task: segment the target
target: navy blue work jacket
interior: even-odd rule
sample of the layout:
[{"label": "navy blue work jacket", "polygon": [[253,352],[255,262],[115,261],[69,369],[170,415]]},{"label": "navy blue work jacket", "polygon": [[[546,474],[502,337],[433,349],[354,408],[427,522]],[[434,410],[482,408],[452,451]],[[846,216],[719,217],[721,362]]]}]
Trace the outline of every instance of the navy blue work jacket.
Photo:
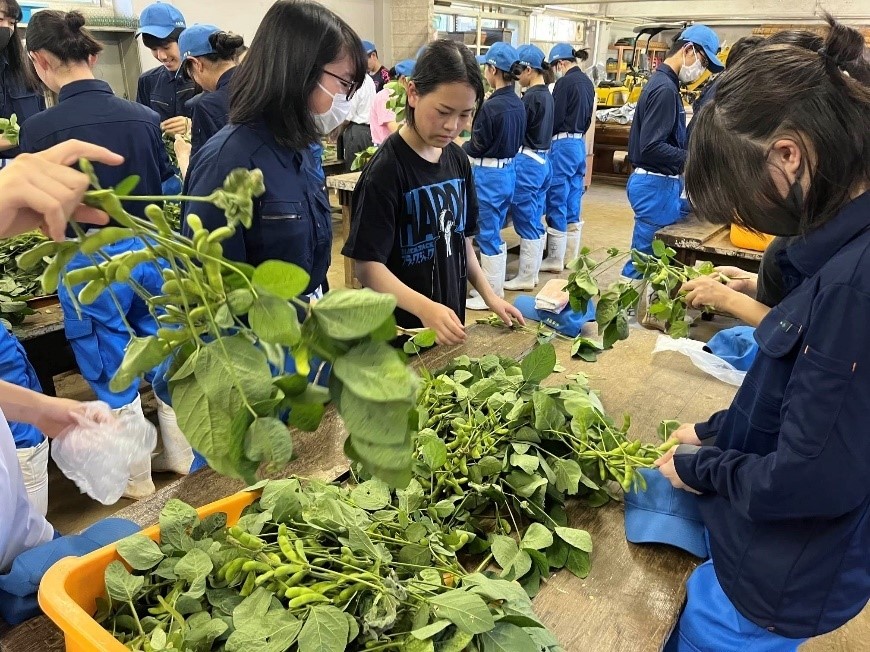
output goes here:
[{"label": "navy blue work jacket", "polygon": [[526,110],[526,130],[523,142],[523,146],[536,150],[549,150],[552,141],[554,118],[554,99],[546,85],[537,85],[527,89],[522,99]]},{"label": "navy blue work jacket", "polygon": [[870,192],[866,192],[843,208],[836,217],[779,253],[788,295],[765,318],[755,332],[760,351],[730,408],[696,427],[701,440],[714,437],[710,446],[679,446],[675,458],[676,472],[687,485],[703,493],[698,502],[709,534],[715,572],[726,594],[739,611],[757,625],[790,638],[813,637],[836,629],[860,612],[870,597],[870,441],[867,422],[870,411],[870,352],[865,328],[870,312]]},{"label": "navy blue work jacket", "polygon": [[[29,88],[18,79],[9,68],[8,61],[5,54],[0,57],[0,117],[7,119],[14,113],[17,117],[18,123],[22,124],[34,115],[45,109],[45,98],[43,94]],[[0,158],[7,159],[13,158],[20,152],[20,148],[12,148],[0,153]]]},{"label": "navy blue work jacket", "polygon": [[556,81],[553,91],[554,103],[554,118],[553,135],[564,133],[585,134],[588,130],[592,121],[596,104],[596,98],[594,85],[588,76],[578,67],[573,67],[568,70],[563,77]]},{"label": "navy blue work jacket", "polygon": [[642,90],[630,131],[629,140],[629,159],[632,165],[656,173],[675,176],[682,174],[687,154],[687,138],[685,109],[680,96],[678,77],[670,67],[663,63],[658,67]]},{"label": "navy blue work jacket", "polygon": [[161,122],[177,116],[191,117],[186,103],[195,96],[195,86],[193,80],[187,80],[181,75],[168,71],[163,65],[142,73],[138,81],[136,101],[156,111],[160,117]]},{"label": "navy blue work jacket", "polygon": [[231,68],[222,74],[218,81],[216,91],[201,94],[198,100],[191,103],[192,134],[191,139],[191,156],[197,153],[200,148],[229,122],[229,85],[236,68]]},{"label": "navy blue work jacket", "polygon": [[513,84],[494,91],[488,100],[483,104],[474,121],[471,139],[462,146],[466,153],[470,158],[484,158],[507,159],[515,157],[523,141],[526,128],[525,108],[522,101],[514,91]]}]

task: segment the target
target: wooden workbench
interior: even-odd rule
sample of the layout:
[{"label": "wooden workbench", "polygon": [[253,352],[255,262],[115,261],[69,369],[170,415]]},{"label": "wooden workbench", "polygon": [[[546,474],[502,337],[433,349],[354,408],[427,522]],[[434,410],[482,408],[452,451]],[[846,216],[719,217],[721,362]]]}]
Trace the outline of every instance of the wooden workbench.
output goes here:
[{"label": "wooden workbench", "polygon": [[[575,502],[568,507],[570,525],[589,530],[595,546],[590,576],[582,581],[564,570],[550,578],[534,601],[536,611],[568,652],[659,651],[676,620],[685,597],[685,582],[697,561],[686,553],[664,546],[638,546],[625,542],[623,506],[615,502],[595,510]],[[566,374],[586,372],[593,386],[600,391],[605,407],[615,418],[627,411],[633,417],[632,431],[645,440],[654,441],[656,427],[661,419],[701,420],[729,403],[735,390],[698,370],[683,355],[665,354],[651,355],[657,334],[639,329],[592,365],[569,359],[570,341],[557,341],[558,358]],[[282,472],[326,479],[339,477],[348,467],[341,448],[346,432],[332,408],[317,433],[297,435],[293,446],[299,458]],[[243,484],[204,470],[169,485],[154,496],[117,513],[145,527],[155,523],[163,503],[174,496],[198,507],[240,490]],[[519,358],[533,347],[534,336],[483,326],[471,327],[466,345],[436,349],[423,355],[427,367],[436,370],[461,353],[476,356],[494,352]],[[58,652],[64,648],[61,634],[46,617],[37,618],[0,636],[0,652]]]},{"label": "wooden workbench", "polygon": [[21,342],[36,372],[44,393],[50,396],[56,396],[54,377],[62,373],[78,369],[74,355],[65,335],[62,310],[60,304],[55,300],[45,303],[36,309],[37,313],[26,317],[23,323],[13,328],[13,333]]},{"label": "wooden workbench", "polygon": [[[350,233],[352,194],[360,177],[361,171],[327,177],[326,182],[327,187],[337,190],[342,214],[342,229],[344,238],[346,242]],[[355,275],[355,265],[352,259],[345,257],[345,288],[357,288],[362,287]]]},{"label": "wooden workbench", "polygon": [[730,228],[726,225],[719,225],[701,221],[691,216],[688,219],[660,230],[656,233],[656,237],[678,252],[677,259],[687,265],[693,265],[699,260],[710,261],[717,265],[732,265],[751,272],[757,272],[764,253],[758,251],[736,247],[730,242]]}]

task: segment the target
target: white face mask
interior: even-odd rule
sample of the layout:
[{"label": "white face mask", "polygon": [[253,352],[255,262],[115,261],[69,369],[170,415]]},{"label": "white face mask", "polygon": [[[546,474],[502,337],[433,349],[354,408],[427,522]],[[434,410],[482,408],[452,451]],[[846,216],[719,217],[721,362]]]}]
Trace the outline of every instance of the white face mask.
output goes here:
[{"label": "white face mask", "polygon": [[695,56],[695,62],[690,66],[685,65],[685,49],[683,55],[684,63],[678,75],[680,81],[687,84],[695,82],[701,75],[704,71],[705,67],[693,46],[692,50]]},{"label": "white face mask", "polygon": [[554,72],[554,77],[556,80],[561,79],[564,75],[564,71],[560,68],[556,68]]},{"label": "white face mask", "polygon": [[327,90],[322,84],[318,83],[319,88],[332,98],[332,103],[330,109],[326,112],[322,114],[313,114],[314,121],[319,131],[322,135],[327,135],[333,131],[344,122],[350,112],[350,103],[345,94],[334,94]]}]

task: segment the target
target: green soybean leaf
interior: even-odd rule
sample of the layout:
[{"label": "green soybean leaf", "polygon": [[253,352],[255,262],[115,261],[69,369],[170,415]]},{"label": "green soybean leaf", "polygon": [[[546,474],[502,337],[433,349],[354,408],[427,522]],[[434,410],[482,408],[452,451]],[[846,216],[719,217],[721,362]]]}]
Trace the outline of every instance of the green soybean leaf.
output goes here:
[{"label": "green soybean leaf", "polygon": [[511,465],[518,467],[527,473],[531,474],[535,472],[541,464],[537,456],[524,454],[515,454],[511,456],[510,461]]},{"label": "green soybean leaf", "polygon": [[390,503],[390,493],[389,486],[385,483],[378,480],[369,480],[357,486],[351,491],[350,498],[357,506],[368,511],[374,511],[382,509]]},{"label": "green soybean leaf", "polygon": [[291,348],[300,342],[302,335],[296,309],[285,300],[275,296],[266,294],[259,297],[254,301],[248,314],[251,327],[256,335],[263,341]]},{"label": "green soybean leaf", "polygon": [[230,292],[227,296],[227,305],[233,315],[242,315],[247,313],[253,304],[254,300],[254,295],[249,289],[237,289]]},{"label": "green soybean leaf", "polygon": [[425,640],[431,638],[451,625],[451,621],[446,619],[442,619],[420,628],[413,630],[411,633],[413,637],[419,640]]},{"label": "green soybean leaf", "polygon": [[480,634],[480,652],[539,652],[539,648],[528,633],[518,626],[505,622],[498,622],[493,630]]},{"label": "green soybean leaf", "polygon": [[357,290],[349,289],[340,289],[328,292],[322,299],[312,306],[312,312],[315,316],[319,325],[328,336],[340,340],[354,340],[363,338],[378,329],[396,309],[396,299],[393,295],[382,294],[366,289]]},{"label": "green soybean leaf", "polygon": [[539,383],[552,374],[555,368],[557,360],[554,346],[550,343],[535,347],[521,362],[520,366],[524,380],[531,383]]},{"label": "green soybean leaf", "polygon": [[579,465],[576,461],[569,459],[557,459],[552,460],[552,466],[556,479],[556,488],[560,493],[564,493],[568,495],[576,495],[579,490],[579,485],[583,476],[582,471]]},{"label": "green soybean leaf", "polygon": [[467,649],[469,645],[474,639],[474,635],[466,632],[460,629],[456,629],[448,638],[439,641],[438,652],[463,652]]},{"label": "green soybean leaf", "polygon": [[566,561],[565,566],[569,571],[579,578],[583,579],[588,576],[591,566],[591,562],[589,553],[583,551],[575,548],[571,548]]},{"label": "green soybean leaf", "polygon": [[556,527],[555,531],[557,535],[572,547],[587,553],[591,553],[593,548],[591,537],[587,531],[565,527]]},{"label": "green soybean leaf", "polygon": [[186,593],[189,597],[195,598],[199,598],[205,595],[206,587],[206,579],[213,569],[213,564],[208,554],[198,549],[192,549],[179,561],[175,568],[175,573],[179,578],[188,582],[191,586]]},{"label": "green soybean leaf", "polygon": [[290,401],[291,410],[289,416],[288,425],[299,429],[304,432],[313,432],[317,430],[321,423],[326,409],[324,405],[316,403],[307,403]]},{"label": "green soybean leaf", "polygon": [[106,568],[105,573],[105,578],[107,593],[112,600],[120,602],[132,602],[136,597],[144,585],[145,578],[140,576],[134,576],[129,573],[122,563],[116,560],[111,562]]},{"label": "green soybean leaf", "polygon": [[550,530],[540,523],[533,522],[527,530],[522,539],[521,548],[539,551],[545,549],[552,545],[553,541],[553,536]]},{"label": "green soybean leaf", "polygon": [[525,551],[521,550],[514,539],[510,537],[499,535],[493,535],[491,538],[491,550],[496,561],[503,570],[501,576],[508,579],[516,579],[525,575],[531,569],[532,563],[531,559]]},{"label": "green soybean leaf", "polygon": [[294,397],[303,394],[308,387],[308,381],[307,377],[299,374],[293,374],[278,377],[273,379],[273,384],[281,390],[286,397]]},{"label": "green soybean leaf", "polygon": [[136,534],[121,540],[116,545],[119,555],[135,570],[143,571],[152,569],[160,563],[165,557],[156,543],[150,538],[140,534]]},{"label": "green soybean leaf", "polygon": [[446,445],[442,439],[436,435],[432,434],[418,436],[417,447],[424,462],[430,470],[435,471],[439,470],[446,464],[448,457],[448,450]]},{"label": "green soybean leaf", "polygon": [[254,420],[248,429],[245,441],[245,453],[248,459],[255,461],[270,461],[280,464],[287,464],[292,458],[293,449],[291,436],[285,424],[276,418],[268,417],[261,417]]},{"label": "green soybean leaf", "polygon": [[197,513],[194,508],[180,500],[173,498],[166,503],[160,513],[159,520],[161,539],[161,543],[168,544],[176,550],[185,551],[190,548],[191,534],[200,521]]},{"label": "green soybean leaf", "polygon": [[239,605],[235,607],[232,614],[234,623],[236,629],[242,629],[247,627],[260,625],[268,610],[271,603],[272,594],[263,587],[258,587],[252,594],[244,599]]},{"label": "green soybean leaf", "polygon": [[152,633],[150,641],[152,652],[158,652],[163,650],[166,648],[167,640],[167,635],[162,629],[156,628]]},{"label": "green soybean leaf", "polygon": [[667,249],[665,245],[661,240],[655,239],[652,244],[653,255],[658,258],[665,257]]},{"label": "green soybean leaf", "polygon": [[430,599],[430,604],[436,617],[440,619],[446,619],[453,623],[462,631],[468,634],[476,635],[493,629],[495,622],[489,608],[480,596],[463,591],[451,591]]},{"label": "green soybean leaf", "polygon": [[276,260],[267,260],[257,266],[254,271],[252,281],[254,285],[263,289],[275,296],[287,301],[300,295],[306,290],[310,282],[310,277],[303,269],[293,264]]},{"label": "green soybean leaf", "polygon": [[542,432],[547,431],[559,431],[565,424],[566,418],[556,402],[552,397],[543,391],[536,391],[533,395],[532,399],[535,415],[535,421],[534,425],[535,429]]},{"label": "green soybean leaf", "polygon": [[345,390],[350,391],[360,398],[372,401],[383,402],[409,400],[416,390],[416,378],[401,360],[398,352],[384,342],[366,342],[355,347],[334,363],[334,374],[343,384]]},{"label": "green soybean leaf", "polygon": [[462,586],[468,588],[469,592],[476,593],[487,599],[487,602],[496,601],[503,601],[509,603],[523,603],[528,602],[528,598],[520,586],[514,582],[500,579],[493,579],[487,577],[481,573],[476,573],[462,578]]},{"label": "green soybean leaf", "polygon": [[349,625],[342,611],[335,607],[327,605],[317,605],[312,607],[300,633],[297,641],[299,652],[343,652],[346,646],[349,630]]}]

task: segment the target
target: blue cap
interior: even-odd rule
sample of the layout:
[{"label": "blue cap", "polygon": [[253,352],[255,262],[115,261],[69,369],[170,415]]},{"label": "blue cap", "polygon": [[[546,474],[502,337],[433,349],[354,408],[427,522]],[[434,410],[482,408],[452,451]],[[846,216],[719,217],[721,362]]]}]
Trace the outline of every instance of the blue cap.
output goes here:
[{"label": "blue cap", "polygon": [[492,65],[496,68],[505,72],[510,72],[513,65],[518,59],[517,51],[509,43],[501,42],[497,42],[491,46],[486,54],[477,57],[478,63]]},{"label": "blue cap", "polygon": [[213,25],[203,24],[196,24],[182,31],[178,41],[179,49],[181,54],[182,64],[188,57],[200,56],[216,52],[209,40],[212,34],[222,31],[219,27]]},{"label": "blue cap", "polygon": [[748,371],[757,356],[759,348],[754,336],[755,328],[747,326],[739,326],[721,331],[712,337],[704,348],[711,353],[729,363],[740,371]]},{"label": "blue cap", "polygon": [[563,335],[570,337],[577,337],[585,324],[594,319],[596,308],[591,300],[586,314],[575,312],[568,307],[558,314],[547,310],[538,310],[535,306],[535,297],[528,295],[518,295],[513,303],[525,318],[542,323]]},{"label": "blue cap", "polygon": [[524,66],[533,68],[538,70],[542,70],[543,63],[545,59],[545,54],[541,49],[534,45],[530,44],[526,44],[517,49],[517,54],[519,63]]},{"label": "blue cap", "polygon": [[372,53],[377,51],[377,48],[373,42],[364,40],[362,42],[363,49],[366,55],[370,55]]},{"label": "blue cap", "polygon": [[551,49],[548,61],[551,64],[561,60],[571,59],[575,59],[574,49],[571,44],[562,42],[557,44]]},{"label": "blue cap", "polygon": [[395,65],[395,70],[398,76],[412,77],[415,66],[415,60],[408,59],[400,62]]},{"label": "blue cap", "polygon": [[139,21],[141,25],[135,35],[147,34],[159,39],[164,39],[177,29],[183,29],[187,27],[184,17],[180,11],[172,5],[159,2],[148,6],[141,12]]},{"label": "blue cap", "polygon": [[624,494],[626,539],[632,543],[657,543],[675,546],[703,559],[710,557],[705,532],[705,527],[697,503],[697,496],[687,491],[674,488],[666,477],[656,469],[638,469],[637,472],[645,479],[647,486],[645,491],[631,491]]},{"label": "blue cap", "polygon": [[720,49],[720,42],[718,37],[712,29],[702,24],[695,24],[685,29],[677,39],[689,42],[702,48],[709,62],[708,68],[712,72],[717,73],[724,70],[724,66],[717,56]]},{"label": "blue cap", "polygon": [[416,54],[415,59],[415,60],[419,60],[420,58],[424,53],[427,48],[428,44],[425,44],[419,48]]}]

